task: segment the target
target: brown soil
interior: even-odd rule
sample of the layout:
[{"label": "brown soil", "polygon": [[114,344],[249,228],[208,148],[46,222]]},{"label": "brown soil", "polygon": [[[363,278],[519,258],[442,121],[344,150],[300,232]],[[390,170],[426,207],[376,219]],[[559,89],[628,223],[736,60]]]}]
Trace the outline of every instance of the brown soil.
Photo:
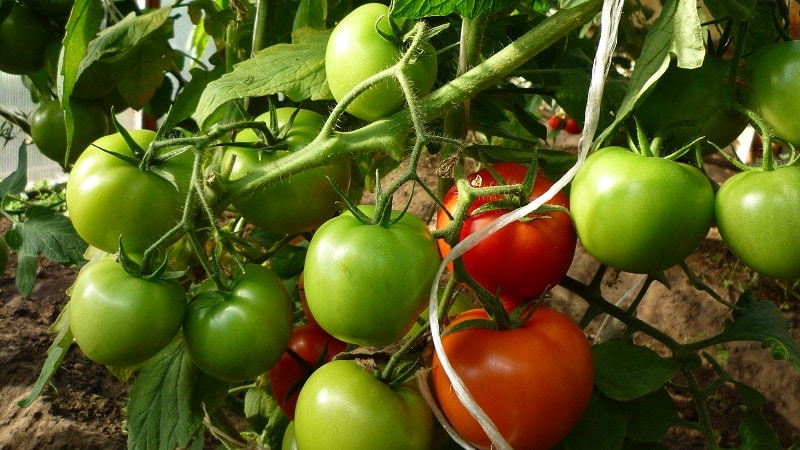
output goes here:
[{"label": "brown soil", "polygon": [[[73,346],[52,380],[52,385],[28,408],[18,408],[17,402],[26,397],[37,377],[53,337],[48,328],[63,307],[67,299],[64,292],[74,279],[75,271],[43,260],[36,288],[29,299],[22,299],[14,286],[15,261],[12,254],[10,266],[0,278],[0,430],[0,449],[112,449],[125,447],[124,420],[123,410],[129,386],[120,382],[103,367],[88,360]],[[754,343],[729,346],[724,349],[711,349],[719,358],[726,357],[725,367],[738,379],[755,387],[765,395],[767,402],[761,411],[779,436],[785,448],[800,441],[800,374],[787,363],[774,360]],[[680,341],[697,339],[719,330],[728,314],[727,309],[689,285],[681,271],[673,269],[666,273],[673,288],[669,290],[659,285],[652,287],[638,310],[641,318],[655,325]],[[735,300],[744,289],[753,289],[758,298],[773,300],[791,322],[795,341],[800,342],[800,302],[795,291],[770,280],[760,279],[737,263],[726,250],[713,229],[706,241],[687,262],[709,285],[726,298]],[[728,448],[738,443],[736,428],[743,412],[731,386],[725,385],[723,394],[711,406],[714,422],[721,435],[721,443]],[[690,433],[676,429],[663,441],[671,449],[704,448],[703,442]],[[571,276],[587,281],[598,264],[580,251],[571,270]],[[554,299],[566,312],[579,313],[584,305],[561,290],[555,290]],[[610,298],[618,298],[636,281],[636,277],[624,274],[607,292]],[[685,417],[691,420],[696,413],[688,402],[676,395],[676,401]],[[432,205],[415,206],[414,212],[424,217],[430,217]]]}]

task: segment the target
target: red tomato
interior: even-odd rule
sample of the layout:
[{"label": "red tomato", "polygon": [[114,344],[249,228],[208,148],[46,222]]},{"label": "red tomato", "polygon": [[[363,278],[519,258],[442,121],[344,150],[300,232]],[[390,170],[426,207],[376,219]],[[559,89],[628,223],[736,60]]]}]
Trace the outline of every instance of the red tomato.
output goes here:
[{"label": "red tomato", "polygon": [[565,123],[564,118],[558,115],[553,115],[549,117],[548,122],[548,127],[554,130],[560,130],[564,128]]},{"label": "red tomato", "polygon": [[[444,335],[442,339],[443,348],[450,362],[475,400],[489,417],[513,449],[540,450],[550,449],[564,438],[578,422],[588,405],[593,387],[594,366],[590,346],[581,329],[565,315],[540,305],[528,321],[519,328],[499,331],[478,327],[471,327]],[[492,445],[483,430],[458,399],[436,353],[433,360],[432,373],[433,389],[438,403],[448,420],[463,438],[479,449],[489,449]],[[485,320],[489,317],[483,309],[474,309],[458,315],[447,329],[469,320]]]},{"label": "red tomato", "polygon": [[[499,230],[468,251],[462,256],[467,272],[472,277],[490,292],[495,293],[499,290],[502,297],[512,306],[516,306],[524,300],[537,297],[554,285],[565,275],[573,260],[577,237],[568,212],[556,211],[543,214],[530,214],[527,220],[514,222]],[[497,209],[468,216],[459,235],[462,240],[509,211]],[[527,167],[513,163],[500,163],[492,166],[508,184],[522,183],[527,172]],[[472,185],[492,186],[499,184],[487,169],[483,169],[467,177]],[[529,199],[534,199],[549,189],[552,183],[539,171]],[[457,204],[458,192],[454,186],[443,198],[443,203],[451,212]],[[484,196],[477,199],[469,208],[470,214],[482,205],[500,199],[500,196]],[[569,200],[563,193],[559,193],[546,204],[569,207]],[[437,219],[437,228],[444,228],[451,221],[445,211],[440,210]],[[439,246],[443,257],[449,253],[450,246],[442,240],[438,240]]]},{"label": "red tomato", "polygon": [[[297,399],[302,386],[314,370],[346,349],[346,344],[332,337],[317,324],[306,324],[295,328],[291,335],[287,349],[276,363],[269,371],[270,382],[273,394],[280,408],[293,421]],[[289,351],[294,352],[295,356],[291,355]],[[302,362],[295,358],[300,358]]]},{"label": "red tomato", "polygon": [[579,124],[575,120],[575,119],[571,117],[567,117],[564,123],[563,127],[564,131],[570,134],[580,134],[582,130]]}]

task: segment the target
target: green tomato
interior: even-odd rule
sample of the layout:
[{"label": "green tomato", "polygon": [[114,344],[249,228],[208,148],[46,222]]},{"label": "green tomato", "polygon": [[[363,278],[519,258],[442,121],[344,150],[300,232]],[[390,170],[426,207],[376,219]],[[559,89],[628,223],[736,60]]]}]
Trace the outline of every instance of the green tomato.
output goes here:
[{"label": "green tomato", "polygon": [[295,431],[298,447],[304,450],[346,449],[351,450],[427,450],[432,448],[432,437],[433,421],[430,409],[417,390],[404,385],[393,388],[379,380],[372,374],[352,360],[335,360],[322,366],[312,374],[301,389],[296,410]]},{"label": "green tomato", "polygon": [[108,134],[109,130],[109,120],[102,108],[98,103],[75,100],[71,101],[74,124],[74,133],[68,161],[66,161],[67,151],[67,133],[65,119],[65,114],[57,100],[51,100],[43,103],[35,110],[30,119],[31,137],[39,150],[50,159],[66,167],[74,163],[83,151],[94,141]]},{"label": "green tomato", "polygon": [[737,174],[726,180],[718,190],[715,203],[717,225],[722,237],[733,253],[745,264],[757,272],[778,279],[793,279],[800,278],[800,168],[793,166],[784,166],[771,171],[753,170]]},{"label": "green tomato", "polygon": [[607,147],[592,154],[578,171],[572,183],[570,198],[570,209],[578,236],[586,251],[601,262],[624,271],[639,273],[651,273],[663,270],[681,262],[700,244],[707,234],[714,216],[714,192],[708,180],[695,166],[653,157],[643,157],[621,147]]},{"label": "green tomato", "polygon": [[[254,264],[246,264],[243,272],[235,276],[228,291],[223,293],[222,301],[208,306],[192,307],[188,310],[183,328],[187,348],[195,364],[206,373],[222,380],[235,382],[254,378],[270,369],[278,360],[286,349],[293,329],[292,307],[289,294],[279,277],[268,268]],[[210,284],[203,289],[211,289]]]},{"label": "green tomato", "polygon": [[23,0],[24,4],[36,12],[44,17],[52,19],[67,19],[74,4],[74,0]]},{"label": "green tomato", "polygon": [[[330,183],[334,183],[343,193],[348,191],[351,178],[350,160],[342,160],[333,163],[305,170],[241,199],[234,203],[235,208],[251,223],[265,230],[284,234],[306,232],[314,229],[333,216],[338,210],[339,195]],[[290,152],[298,151],[314,139],[324,124],[326,118],[311,110],[298,110],[285,140],[288,149],[268,152],[255,149],[231,147],[226,150],[225,158],[229,161],[235,157],[229,180],[237,180],[262,165],[276,161]],[[295,108],[277,108],[276,113],[278,129],[288,126]],[[247,128],[236,137],[236,142],[257,142],[258,138],[255,132]],[[269,124],[271,120],[268,111],[255,119]]]},{"label": "green tomato", "polygon": [[800,146],[800,128],[797,123],[797,118],[800,114],[800,103],[797,96],[800,91],[800,41],[789,41],[772,45],[756,52],[746,59],[743,76],[742,102],[748,107],[756,111],[773,131],[776,137],[796,147]]},{"label": "green tomato", "polygon": [[[98,139],[81,154],[71,170],[66,187],[66,200],[70,218],[78,234],[89,244],[104,251],[111,253],[118,251],[120,235],[126,251],[132,254],[141,253],[154,243],[168,231],[180,222],[191,176],[193,153],[189,150],[161,164],[160,168],[173,176],[177,186],[154,173],[140,170],[137,166],[109,154],[102,149],[128,156],[134,155],[121,135],[117,133]],[[147,130],[129,130],[130,134],[139,146],[146,149],[156,136],[155,132]],[[171,149],[163,149],[160,154],[166,153]]]},{"label": "green tomato", "polygon": [[296,438],[294,421],[291,421],[285,430],[284,435],[282,441],[281,450],[297,450],[299,449]]},{"label": "green tomato", "polygon": [[186,309],[186,295],[180,284],[173,280],[147,280],[127,273],[113,258],[108,257],[85,265],[76,278],[68,305],[70,328],[77,344],[86,356],[100,364],[117,367],[130,367],[145,361],[154,355],[170,342],[182,325]]},{"label": "green tomato", "polygon": [[[398,221],[387,226],[364,224],[348,211],[322,225],[314,235],[309,245],[304,268],[304,287],[309,309],[320,326],[337,339],[345,342],[369,346],[380,346],[396,342],[410,330],[427,303],[431,286],[440,262],[437,246],[425,223],[411,213],[405,213]],[[370,217],[374,210],[373,206],[359,206]],[[396,218],[401,212],[396,211],[391,214]]]},{"label": "green tomato", "polygon": [[[357,85],[373,75],[394,65],[402,55],[402,48],[392,38],[400,38],[393,35],[393,31],[388,18],[388,7],[378,3],[369,3],[356,8],[336,25],[328,41],[325,58],[325,68],[328,85],[335,99],[339,101]],[[347,112],[366,121],[374,121],[400,110],[406,102],[397,79],[391,79],[379,83],[357,97],[347,108]],[[426,95],[434,85],[437,73],[437,60],[431,45],[423,44],[425,54],[409,67],[409,76],[417,95]],[[376,26],[384,35],[392,37],[387,38],[378,33]],[[398,24],[402,27],[402,20]]]},{"label": "green tomato", "polygon": [[666,152],[675,151],[700,137],[704,137],[701,146],[707,154],[716,150],[708,141],[721,148],[726,147],[738,137],[747,125],[747,118],[735,110],[721,107],[729,88],[728,79],[731,62],[707,55],[702,66],[695,69],[682,69],[672,64],[638,107],[634,113],[647,136],[652,137],[660,131],[665,135],[661,145]]},{"label": "green tomato", "polygon": [[12,74],[24,75],[33,73],[44,68],[44,62],[45,48],[53,37],[48,24],[46,20],[27,7],[13,2],[10,12],[0,23],[0,71]]}]

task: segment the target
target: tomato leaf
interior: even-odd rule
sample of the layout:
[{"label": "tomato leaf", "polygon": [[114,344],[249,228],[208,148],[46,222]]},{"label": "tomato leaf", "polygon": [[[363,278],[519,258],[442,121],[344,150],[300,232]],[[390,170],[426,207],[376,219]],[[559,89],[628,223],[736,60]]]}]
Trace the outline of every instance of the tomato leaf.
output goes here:
[{"label": "tomato leaf", "polygon": [[619,404],[597,393],[593,392],[587,409],[576,426],[559,446],[555,447],[556,450],[582,450],[586,448],[586,443],[591,442],[592,450],[614,450],[622,448],[625,437],[626,424],[628,416],[627,411]]},{"label": "tomato leaf", "polygon": [[198,68],[190,69],[191,80],[179,91],[171,108],[161,128],[164,130],[170,130],[183,121],[190,118],[194,114],[200,100],[201,95],[209,83],[219,78],[224,72],[224,66],[220,65],[209,71]]},{"label": "tomato leaf", "polygon": [[671,427],[684,425],[683,421],[677,415],[673,401],[666,389],[660,389],[652,393],[624,404],[628,411],[627,437],[636,441],[649,442],[662,439]]},{"label": "tomato leaf", "polygon": [[16,275],[16,284],[21,294],[26,298],[31,293],[36,276],[35,272],[40,254],[53,261],[66,265],[77,265],[84,262],[83,255],[88,246],[78,235],[68,218],[50,208],[37,205],[30,205],[25,212],[26,220],[19,222],[15,222],[14,227],[6,232],[5,238],[9,246],[17,252],[19,264]]},{"label": "tomato leaf", "polygon": [[213,123],[208,120],[217,109],[229,101],[249,97],[257,97],[280,93],[297,102],[307,99],[320,100],[333,98],[325,80],[324,57],[330,30],[317,30],[304,28],[294,32],[292,36],[293,40],[292,44],[280,43],[257,52],[252,58],[235,65],[233,71],[208,84],[198,103],[195,118],[202,129],[206,129]]},{"label": "tomato leaf", "polygon": [[616,120],[602,132],[596,142],[602,142],[618,129],[618,125],[623,122],[633,110],[637,102],[668,68],[672,57],[676,57],[678,67],[690,69],[701,67],[705,54],[703,34],[696,0],[683,1],[675,0],[668,0],[663,5],[662,10],[645,39],[641,55],[636,62],[636,68],[632,73],[626,94],[616,114]]},{"label": "tomato leaf", "polygon": [[0,200],[11,194],[16,194],[24,191],[27,183],[27,146],[23,141],[18,150],[17,165],[16,169],[0,182]]},{"label": "tomato leaf", "polygon": [[740,424],[739,429],[739,434],[742,444],[741,449],[756,450],[766,450],[782,448],[781,443],[770,425],[762,415],[758,413],[752,413],[745,417]]},{"label": "tomato leaf", "polygon": [[33,402],[49,384],[50,379],[55,373],[64,357],[71,346],[73,341],[73,336],[69,327],[69,318],[68,309],[64,308],[61,312],[56,320],[50,327],[51,332],[57,333],[53,342],[47,352],[47,356],[42,369],[35,383],[27,397],[21,400],[17,404],[21,407],[26,407],[33,403]]},{"label": "tomato leaf", "polygon": [[432,16],[445,16],[455,13],[466,18],[474,18],[485,15],[491,14],[507,6],[513,5],[516,2],[509,0],[495,0],[487,1],[465,0],[449,0],[433,2],[426,0],[398,0],[394,2],[394,8],[392,12],[392,16],[398,18],[406,18],[413,19]]},{"label": "tomato leaf", "polygon": [[204,408],[210,414],[218,408],[227,393],[227,383],[211,378],[194,365],[182,341],[176,339],[163,350],[144,365],[131,389],[127,413],[128,437],[128,449],[170,449],[187,447],[192,439],[196,437],[204,419]]},{"label": "tomato leaf", "polygon": [[737,308],[732,313],[732,320],[726,321],[723,332],[713,339],[718,342],[721,338],[724,342],[746,340],[761,342],[762,348],[770,348],[774,359],[781,360],[788,360],[796,369],[800,371],[800,347],[793,339],[789,331],[790,322],[781,312],[775,304],[769,301],[761,301],[756,299],[751,291],[747,291],[740,296],[736,304]]},{"label": "tomato leaf", "polygon": [[592,347],[595,361],[595,382],[598,389],[610,398],[621,401],[636,399],[653,392],[662,387],[676,374],[679,368],[677,362],[662,357],[649,348],[633,345],[620,341],[608,341]]}]

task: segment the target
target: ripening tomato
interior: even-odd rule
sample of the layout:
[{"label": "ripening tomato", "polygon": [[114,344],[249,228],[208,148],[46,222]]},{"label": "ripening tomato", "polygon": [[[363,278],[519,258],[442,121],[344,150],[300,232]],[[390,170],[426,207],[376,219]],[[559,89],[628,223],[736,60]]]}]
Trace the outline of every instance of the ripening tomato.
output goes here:
[{"label": "ripening tomato", "polygon": [[186,293],[176,280],[149,280],[129,274],[111,256],[83,266],[76,278],[68,305],[70,328],[78,345],[85,355],[97,363],[117,367],[129,367],[144,362],[166,346],[179,330],[184,319],[186,308]]},{"label": "ripening tomato", "polygon": [[[329,37],[325,58],[325,67],[327,82],[334,97],[338,102],[357,85],[372,76],[396,63],[402,55],[401,36],[396,36],[389,22],[388,6],[377,3],[369,3],[356,8],[338,23]],[[398,80],[392,79],[383,81],[362,93],[346,108],[349,113],[366,121],[374,121],[389,115],[401,109],[406,102]],[[435,83],[437,71],[437,59],[432,46],[426,43],[421,46],[424,51],[409,68],[408,74],[417,95],[426,95]],[[395,22],[402,28],[403,20]]]},{"label": "ripening tomato", "polygon": [[[426,224],[421,219],[408,212],[392,211],[393,222],[386,224],[364,224],[349,211],[328,221],[317,230],[310,242],[304,265],[304,287],[310,311],[320,326],[333,336],[345,342],[370,346],[388,345],[401,339],[411,329],[420,313],[425,307],[440,261],[436,244]],[[374,213],[374,206],[361,205],[360,209],[369,217]]]},{"label": "ripening tomato", "polygon": [[[573,260],[577,238],[569,214],[564,211],[552,211],[540,214],[535,213],[502,228],[479,243],[462,256],[465,267],[470,276],[492,293],[498,292],[512,304],[520,304],[523,300],[537,297],[558,283],[568,270]],[[491,202],[501,200],[502,196],[484,196],[476,199],[469,207],[470,214],[464,223],[459,236],[462,240],[491,223],[509,210],[505,209],[495,209],[472,214],[476,209]],[[514,163],[498,163],[491,167],[510,185],[523,182],[528,170],[526,166]],[[475,187],[500,185],[487,168],[467,176],[470,184]],[[535,199],[552,186],[552,182],[539,170],[529,199]],[[443,203],[450,211],[454,210],[458,200],[458,189],[454,187],[444,195]],[[546,204],[569,208],[569,201],[565,194],[559,193]],[[451,222],[445,210],[439,210],[436,227],[441,230]],[[451,250],[446,242],[438,240],[442,255],[446,256]]]},{"label": "ripening tomato", "polygon": [[270,386],[274,397],[281,409],[290,419],[294,419],[295,408],[300,389],[305,381],[320,365],[331,360],[335,356],[345,350],[346,344],[332,337],[318,325],[309,323],[295,328],[292,333],[286,351],[269,371]]},{"label": "ripening tomato", "polygon": [[[570,318],[540,304],[528,320],[518,328],[506,330],[495,330],[482,327],[469,327],[443,335],[442,344],[449,361],[475,400],[489,417],[513,449],[539,450],[550,449],[564,438],[577,423],[587,408],[593,387],[594,367],[590,345],[582,331]],[[431,373],[434,394],[440,407],[450,423],[472,445],[480,449],[492,448],[488,437],[478,423],[461,403],[441,365],[439,355],[435,353]],[[488,320],[488,315],[484,309],[474,309],[458,315],[447,328],[451,329],[469,320]]]},{"label": "ripening tomato", "polygon": [[588,253],[601,262],[624,271],[636,273],[652,273],[664,270],[681,262],[699,245],[706,236],[714,217],[714,191],[707,178],[697,167],[661,158],[641,156],[621,147],[607,147],[590,155],[573,180],[570,197],[572,217],[581,243]]},{"label": "ripening tomato", "polygon": [[731,250],[743,263],[757,272],[778,279],[800,279],[800,168],[796,166],[783,166],[771,171],[753,170],[739,173],[726,180],[719,189],[716,196],[716,220],[721,236]]},{"label": "ripening tomato", "polygon": [[[246,264],[243,270],[235,275],[231,285],[226,292],[221,293],[222,298],[219,302],[198,307],[190,305],[183,327],[187,349],[196,365],[206,373],[222,380],[231,381],[241,381],[254,378],[264,373],[276,363],[287,347],[292,330],[292,308],[288,292],[280,279],[271,269],[255,264]],[[205,284],[200,290],[211,289],[211,284]]]},{"label": "ripening tomato", "polygon": [[[302,171],[237,201],[233,204],[244,218],[256,226],[268,231],[285,234],[311,231],[336,214],[340,197],[332,183],[343,192],[347,192],[351,178],[350,160],[341,160]],[[228,162],[235,157],[230,176],[231,181],[238,179],[260,166],[278,160],[290,152],[298,151],[314,139],[322,128],[326,118],[313,111],[286,107],[275,110],[278,129],[288,127],[291,117],[296,113],[284,141],[287,150],[263,151],[251,148],[229,147],[224,156]],[[258,138],[255,132],[249,129],[237,134],[236,142],[257,142]],[[258,116],[255,120],[271,124],[270,112]]]},{"label": "ripening tomato", "polygon": [[298,397],[295,419],[295,432],[298,448],[306,450],[429,450],[432,445],[433,418],[430,408],[417,390],[405,385],[391,386],[381,381],[372,373],[352,360],[334,360],[317,369],[306,382]]}]

